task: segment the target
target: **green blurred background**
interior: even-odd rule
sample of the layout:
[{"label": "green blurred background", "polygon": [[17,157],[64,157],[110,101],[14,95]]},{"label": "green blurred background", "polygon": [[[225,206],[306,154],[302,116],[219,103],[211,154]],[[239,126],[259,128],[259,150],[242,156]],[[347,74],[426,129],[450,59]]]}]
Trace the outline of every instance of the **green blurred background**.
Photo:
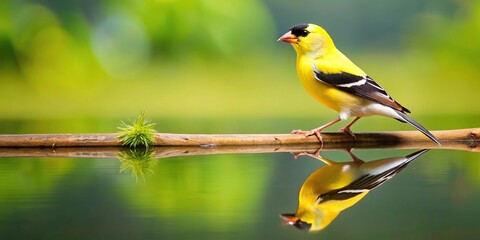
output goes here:
[{"label": "green blurred background", "polygon": [[[453,123],[463,119],[457,116],[478,117],[479,104],[478,97],[480,70],[478,58],[480,51],[480,2],[475,0],[375,1],[336,1],[236,0],[232,1],[198,0],[95,1],[89,0],[56,1],[52,0],[5,0],[0,2],[0,118],[5,132],[115,131],[91,119],[116,119],[134,118],[143,110],[149,117],[170,122],[173,118],[186,125],[195,120],[199,123],[187,131],[200,131],[208,124],[219,126],[228,125],[221,131],[267,131],[271,124],[283,124],[278,120],[314,119],[304,124],[287,124],[283,129],[310,128],[332,118],[337,114],[310,99],[299,84],[294,67],[295,53],[290,46],[275,41],[294,24],[305,22],[317,23],[328,30],[340,49],[389,91],[398,101],[412,110],[414,118],[425,118],[432,122],[427,128],[442,129],[467,126]],[[361,120],[358,129],[386,120]],[[240,119],[250,119],[243,125],[248,127],[232,126]],[[395,121],[387,121],[390,129],[402,128]],[[268,122],[258,127],[254,127],[263,120]],[[165,123],[167,130],[176,131]],[[68,123],[62,124],[50,124],[56,121]]]},{"label": "green blurred background", "polygon": [[[329,31],[339,48],[383,86],[401,103],[410,109],[413,117],[430,129],[478,127],[480,117],[478,95],[480,87],[480,1],[470,0],[379,1],[373,0],[298,1],[276,0],[146,0],[142,1],[48,0],[1,0],[0,5],[0,133],[115,132],[121,120],[135,119],[142,110],[156,123],[158,131],[197,133],[286,133],[298,128],[310,129],[334,118],[336,113],[318,104],[305,93],[298,81],[295,70],[295,53],[291,46],[275,41],[294,24],[304,22],[318,23]],[[158,160],[152,167],[153,174],[138,182],[128,174],[117,174],[124,166],[116,159],[26,158],[3,158],[0,162],[0,234],[6,239],[27,235],[24,239],[81,234],[94,235],[89,239],[134,239],[140,236],[184,236],[211,239],[233,239],[304,238],[318,239],[320,235],[308,235],[292,230],[282,230],[277,214],[295,209],[298,190],[304,179],[320,165],[316,160],[293,161],[291,154],[275,154],[200,156]],[[475,152],[431,151],[415,168],[406,169],[401,187],[384,188],[368,196],[371,200],[328,230],[325,236],[360,235],[356,233],[385,234],[403,239],[405,232],[418,232],[441,238],[454,225],[459,236],[477,231],[475,221],[478,217],[480,162]],[[358,121],[353,131],[366,131],[412,129],[409,125],[379,117]],[[405,154],[398,150],[390,155],[380,151],[355,151],[366,160]],[[325,152],[326,156],[340,162],[348,159],[344,152]],[[367,225],[373,222],[390,226],[372,231]],[[358,228],[348,232],[341,223],[351,223]],[[402,207],[392,209],[391,203],[400,197]],[[393,211],[396,220],[383,216]]]}]

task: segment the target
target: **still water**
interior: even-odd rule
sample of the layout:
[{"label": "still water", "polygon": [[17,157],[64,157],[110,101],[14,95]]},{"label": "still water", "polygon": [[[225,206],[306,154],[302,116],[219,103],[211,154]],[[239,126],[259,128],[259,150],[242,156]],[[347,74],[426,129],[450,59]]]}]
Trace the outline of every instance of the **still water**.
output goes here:
[{"label": "still water", "polygon": [[[353,150],[355,155],[367,163],[354,162],[347,152],[342,150],[321,152],[324,162],[309,156],[295,157],[290,153],[228,154],[155,158],[162,148],[148,151],[133,152],[126,149],[113,153],[76,154],[83,157],[60,157],[52,150],[51,157],[24,157],[21,153],[14,157],[0,157],[0,239],[427,239],[447,239],[470,238],[480,235],[478,220],[480,216],[480,153],[450,150],[432,150],[412,157],[417,150]],[[322,230],[314,232],[295,228],[300,224],[280,218],[280,214],[296,213],[302,184],[308,195],[301,195],[301,209],[310,209],[308,204],[323,204],[322,210],[310,210],[310,219],[323,223]],[[356,181],[356,190],[342,188],[366,173],[371,177]],[[409,154],[412,162],[404,162]],[[313,230],[315,223],[306,227]],[[370,193],[364,190],[375,187]]]}]

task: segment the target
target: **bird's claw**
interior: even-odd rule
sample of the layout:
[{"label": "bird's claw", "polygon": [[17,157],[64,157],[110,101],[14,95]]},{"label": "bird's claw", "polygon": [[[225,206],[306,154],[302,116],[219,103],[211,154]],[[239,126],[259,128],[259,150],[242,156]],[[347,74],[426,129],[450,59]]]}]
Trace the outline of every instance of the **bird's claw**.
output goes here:
[{"label": "bird's claw", "polygon": [[319,130],[315,129],[309,131],[299,130],[294,130],[290,133],[292,134],[296,134],[305,135],[303,136],[307,137],[315,135],[319,141],[319,142],[323,143],[322,138],[322,137]]},{"label": "bird's claw", "polygon": [[356,136],[355,135],[351,130],[350,128],[342,128],[338,131],[341,132],[345,133],[349,135],[355,140],[356,140]]},{"label": "bird's claw", "polygon": [[294,158],[297,159],[298,159],[299,156],[307,156],[318,159],[320,158],[320,152],[321,148],[318,149],[314,151],[316,152],[311,153],[307,151],[298,152],[292,153]]}]

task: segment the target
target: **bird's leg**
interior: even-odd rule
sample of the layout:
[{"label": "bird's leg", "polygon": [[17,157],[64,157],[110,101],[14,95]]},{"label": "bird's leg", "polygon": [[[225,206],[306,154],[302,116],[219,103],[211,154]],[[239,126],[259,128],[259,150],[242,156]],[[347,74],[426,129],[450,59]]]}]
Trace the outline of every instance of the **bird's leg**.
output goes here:
[{"label": "bird's leg", "polygon": [[320,153],[322,148],[319,148],[316,150],[312,153],[311,153],[307,151],[298,152],[292,153],[294,158],[296,159],[300,156],[304,156],[304,155],[312,157],[318,159],[320,158]]},{"label": "bird's leg", "polygon": [[350,127],[357,121],[362,117],[356,117],[355,119],[346,126],[345,127],[340,129],[339,131],[346,133],[351,136],[355,139],[356,139],[356,138],[355,134],[351,131]]},{"label": "bird's leg", "polygon": [[338,116],[337,118],[330,122],[317,128],[315,128],[309,131],[297,130],[292,131],[291,134],[301,134],[307,137],[310,136],[315,135],[318,139],[321,143],[322,142],[322,138],[320,134],[320,131],[336,123],[341,120]]},{"label": "bird's leg", "polygon": [[351,148],[345,151],[347,151],[347,152],[353,160],[355,162],[360,163],[364,163],[364,161],[359,158],[352,153],[352,149]]},{"label": "bird's leg", "polygon": [[[329,159],[325,158],[321,156],[320,157],[321,148],[320,148],[315,151],[316,152],[311,153],[307,151],[293,153],[294,158],[296,159],[300,156],[301,156],[305,155],[316,159],[319,160],[328,165],[334,165],[335,163],[336,162]],[[363,164],[363,161],[362,162]]]}]

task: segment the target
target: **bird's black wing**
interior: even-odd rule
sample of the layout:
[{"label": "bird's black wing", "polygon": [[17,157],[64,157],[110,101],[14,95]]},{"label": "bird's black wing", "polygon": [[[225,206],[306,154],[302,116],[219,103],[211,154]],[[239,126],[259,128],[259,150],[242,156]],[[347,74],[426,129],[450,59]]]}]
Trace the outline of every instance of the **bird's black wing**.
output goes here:
[{"label": "bird's black wing", "polygon": [[334,73],[325,73],[319,70],[313,64],[314,77],[319,81],[333,86],[341,90],[373,101],[390,107],[399,111],[404,112],[410,113],[410,111],[401,105],[397,102],[377,83],[371,78],[367,76],[360,76],[352,74],[346,72]]},{"label": "bird's black wing", "polygon": [[339,189],[335,189],[323,194],[319,195],[316,200],[317,204],[333,200],[345,200],[356,196],[360,194],[371,190],[377,187],[393,177],[399,172],[405,168],[408,164],[419,156],[428,151],[424,149],[411,154],[405,157],[405,161],[398,165],[389,169],[378,174],[367,174],[359,178],[348,185],[344,187]]},{"label": "bird's black wing", "polygon": [[372,189],[378,186],[389,179],[383,178],[379,175],[365,175],[348,185],[342,188],[332,190],[326,193],[322,194],[317,197],[317,204],[333,200],[345,200],[356,196],[362,193],[367,192]]}]

